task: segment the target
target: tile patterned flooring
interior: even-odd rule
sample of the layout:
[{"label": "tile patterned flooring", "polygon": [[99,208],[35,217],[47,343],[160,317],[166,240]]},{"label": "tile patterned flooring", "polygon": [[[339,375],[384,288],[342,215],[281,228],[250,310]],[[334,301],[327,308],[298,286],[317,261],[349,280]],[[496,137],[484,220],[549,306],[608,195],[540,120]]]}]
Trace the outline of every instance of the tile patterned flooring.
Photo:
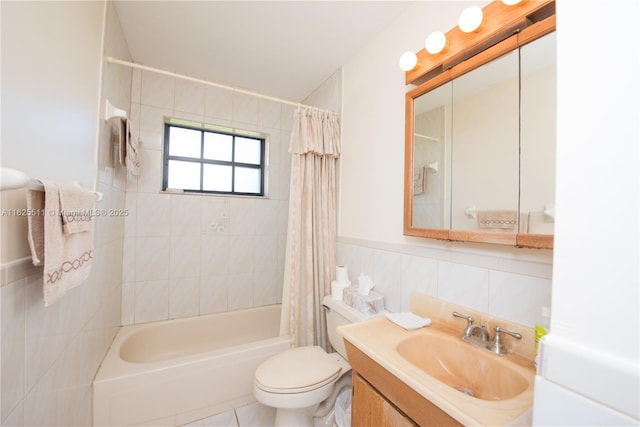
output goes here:
[{"label": "tile patterned flooring", "polygon": [[274,425],[275,417],[275,409],[256,402],[254,403],[204,419],[185,425],[181,427],[266,427]]}]

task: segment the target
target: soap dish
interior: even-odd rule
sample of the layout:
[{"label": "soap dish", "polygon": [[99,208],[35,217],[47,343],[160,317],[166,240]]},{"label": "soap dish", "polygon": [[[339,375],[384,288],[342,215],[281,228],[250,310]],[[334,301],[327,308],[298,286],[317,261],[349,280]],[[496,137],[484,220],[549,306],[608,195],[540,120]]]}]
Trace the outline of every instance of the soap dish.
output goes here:
[{"label": "soap dish", "polygon": [[431,325],[431,319],[421,317],[410,312],[401,312],[399,313],[386,313],[386,317],[393,322],[407,330],[418,329],[427,326]]}]

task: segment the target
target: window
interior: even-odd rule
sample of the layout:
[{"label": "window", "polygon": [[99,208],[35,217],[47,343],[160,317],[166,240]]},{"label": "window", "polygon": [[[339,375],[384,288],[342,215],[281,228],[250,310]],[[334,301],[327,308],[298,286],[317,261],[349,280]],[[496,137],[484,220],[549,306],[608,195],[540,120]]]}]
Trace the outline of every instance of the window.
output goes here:
[{"label": "window", "polygon": [[165,123],[163,183],[163,190],[170,188],[193,192],[244,195],[264,195],[265,147],[265,139],[249,132],[234,132],[230,130],[207,125],[203,128],[182,124],[176,120]]}]

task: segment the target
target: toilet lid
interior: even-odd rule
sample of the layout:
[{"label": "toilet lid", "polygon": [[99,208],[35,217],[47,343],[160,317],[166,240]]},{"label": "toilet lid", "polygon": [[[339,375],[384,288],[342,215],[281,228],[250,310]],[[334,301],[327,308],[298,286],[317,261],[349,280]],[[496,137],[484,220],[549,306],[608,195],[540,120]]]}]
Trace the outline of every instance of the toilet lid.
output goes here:
[{"label": "toilet lid", "polygon": [[299,393],[316,389],[337,379],[342,371],[340,364],[319,346],[307,346],[287,350],[268,359],[257,368],[255,375],[256,385],[265,391],[276,393]]}]

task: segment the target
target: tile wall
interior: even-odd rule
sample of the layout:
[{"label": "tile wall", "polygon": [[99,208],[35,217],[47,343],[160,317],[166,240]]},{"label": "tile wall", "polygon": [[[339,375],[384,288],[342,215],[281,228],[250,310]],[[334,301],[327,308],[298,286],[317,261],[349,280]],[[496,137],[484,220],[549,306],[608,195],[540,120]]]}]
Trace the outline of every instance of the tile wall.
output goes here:
[{"label": "tile wall", "polygon": [[[139,137],[141,170],[140,177],[127,181],[126,206],[129,211],[125,224],[123,270],[122,325],[208,314],[280,302],[287,226],[290,162],[288,151],[293,107],[270,101],[148,71],[134,70],[131,110],[134,136]],[[268,157],[268,197],[232,197],[161,193],[162,172],[163,126],[165,116],[247,130],[257,131],[267,135]]]},{"label": "tile wall", "polygon": [[[44,308],[42,267],[33,267],[30,256],[2,264],[1,287],[1,410],[0,425],[5,426],[87,426],[92,424],[92,396],[91,389],[93,378],[120,324],[120,311],[124,218],[120,216],[106,216],[95,219],[93,262],[90,277],[50,307]],[[98,144],[98,168],[97,191],[103,192],[103,200],[97,203],[96,209],[123,209],[125,202],[126,171],[113,166],[109,125],[100,120],[100,134]],[[117,66],[105,66],[103,77],[103,95],[116,105],[128,105],[131,71]],[[128,52],[112,4],[108,3],[105,53],[127,58]],[[63,166],[71,169],[75,166],[71,163]],[[103,6],[95,4],[99,11]]]},{"label": "tile wall", "polygon": [[[91,387],[94,376],[120,324],[121,264],[123,219],[100,221],[95,224],[95,241],[92,270],[89,278],[77,288],[71,290],[51,307],[44,308],[42,268],[32,267],[30,259],[3,266],[3,280],[1,289],[2,317],[2,426],[91,425]],[[112,186],[102,182],[97,189],[105,195],[100,208],[122,208],[124,204],[124,180],[114,177]]]},{"label": "tile wall", "polygon": [[372,278],[376,285],[375,290],[385,296],[385,308],[393,312],[408,311],[410,292],[416,291],[502,319],[533,328],[541,307],[551,305],[552,251],[521,249],[523,253],[516,256],[507,252],[503,255],[496,253],[490,254],[480,249],[474,249],[474,244],[459,244],[426,246],[391,244],[340,237],[338,245],[338,264],[347,266],[352,284],[358,284],[358,276],[362,273]]}]

